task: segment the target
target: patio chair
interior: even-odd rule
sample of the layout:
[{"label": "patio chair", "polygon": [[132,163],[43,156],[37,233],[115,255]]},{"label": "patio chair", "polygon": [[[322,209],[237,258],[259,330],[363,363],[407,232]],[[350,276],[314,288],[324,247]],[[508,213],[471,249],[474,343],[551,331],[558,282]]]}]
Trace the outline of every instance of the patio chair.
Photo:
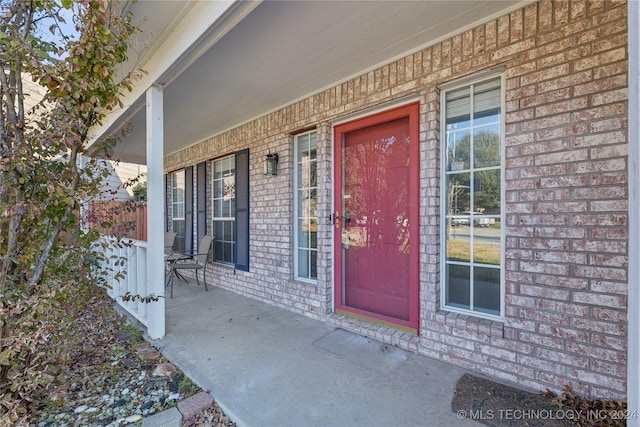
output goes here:
[{"label": "patio chair", "polygon": [[[164,254],[167,267],[174,261],[179,258],[184,256],[182,253],[174,251],[175,239],[178,233],[174,232],[164,232]],[[177,277],[181,279],[187,281],[182,275],[178,274],[177,273]],[[168,272],[164,272],[167,278],[166,285],[168,285]]]},{"label": "patio chair", "polygon": [[198,286],[200,285],[198,274],[198,270],[202,270],[205,289],[205,291],[208,291],[206,280],[206,267],[213,240],[214,240],[212,236],[205,235],[201,240],[197,252],[193,253],[193,251],[186,251],[183,253],[173,253],[168,256],[169,274],[167,281],[171,288],[170,292],[170,296],[172,299],[173,291],[173,283],[174,277],[179,276],[179,272],[182,270],[194,270]]},{"label": "patio chair", "polygon": [[165,232],[164,237],[164,251],[165,255],[169,255],[173,252],[173,248],[175,240],[177,233],[173,232]]}]

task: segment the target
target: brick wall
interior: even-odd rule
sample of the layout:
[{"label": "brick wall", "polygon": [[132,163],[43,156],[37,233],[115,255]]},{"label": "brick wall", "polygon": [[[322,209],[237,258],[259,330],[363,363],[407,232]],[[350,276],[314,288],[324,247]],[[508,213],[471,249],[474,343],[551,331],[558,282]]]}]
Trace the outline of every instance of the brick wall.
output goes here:
[{"label": "brick wall", "polygon": [[[626,385],[627,208],[627,94],[626,1],[541,1],[462,33],[172,155],[165,159],[166,170],[173,170],[249,147],[251,171],[251,272],[240,272],[224,266],[211,266],[215,284],[426,355],[531,388],[560,390],[565,384],[587,396],[624,397]],[[331,313],[331,228],[325,220],[331,211],[331,122],[407,96],[416,96],[421,102],[420,156],[421,172],[420,301],[420,337]],[[440,309],[440,179],[440,113],[438,85],[496,67],[504,67],[506,135],[505,160],[505,319],[499,322],[446,312]],[[319,219],[319,279],[317,285],[293,281],[292,134],[311,128],[318,128]],[[263,176],[263,161],[269,149],[280,154],[279,175]]]}]

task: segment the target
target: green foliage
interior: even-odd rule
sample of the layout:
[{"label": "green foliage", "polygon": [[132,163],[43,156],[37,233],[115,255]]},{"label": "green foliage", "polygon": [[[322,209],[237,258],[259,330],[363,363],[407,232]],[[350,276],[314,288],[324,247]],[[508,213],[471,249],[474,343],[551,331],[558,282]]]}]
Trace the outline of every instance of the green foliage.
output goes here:
[{"label": "green foliage", "polygon": [[[447,171],[452,171],[452,163],[458,163],[461,172],[449,175],[449,186],[452,198],[456,197],[458,202],[456,207],[461,211],[479,211],[495,214],[500,212],[500,174],[498,170],[475,171],[474,182],[471,182],[469,173],[471,157],[471,136],[467,134],[455,144],[447,147]],[[490,132],[478,132],[473,139],[473,168],[482,168],[500,166],[500,138],[498,134]],[[470,191],[474,192],[474,206],[470,206]]]},{"label": "green foliage", "polygon": [[[0,84],[2,89],[0,115],[0,409],[0,425],[23,424],[55,374],[51,367],[65,360],[61,355],[46,351],[47,343],[63,334],[72,320],[68,310],[70,304],[82,305],[102,281],[97,268],[101,255],[96,232],[81,232],[79,207],[87,199],[99,195],[99,184],[104,178],[105,170],[98,161],[85,156],[91,128],[101,123],[107,112],[120,105],[121,91],[131,89],[132,74],[117,78],[116,67],[126,60],[127,40],[134,30],[129,17],[109,8],[116,3],[93,0],[0,1]],[[77,37],[60,33],[64,19],[60,12],[65,9],[72,11]],[[105,141],[90,154],[105,154],[114,141]],[[40,87],[45,94],[41,101],[29,87]]]},{"label": "green foliage", "polygon": [[132,189],[134,195],[138,201],[146,201],[147,199],[147,183],[145,180],[144,182],[140,182],[135,185]]},{"label": "green foliage", "polygon": [[184,397],[188,397],[197,393],[200,389],[192,380],[181,371],[176,371],[171,374],[171,383],[177,383],[177,389],[178,393]]}]

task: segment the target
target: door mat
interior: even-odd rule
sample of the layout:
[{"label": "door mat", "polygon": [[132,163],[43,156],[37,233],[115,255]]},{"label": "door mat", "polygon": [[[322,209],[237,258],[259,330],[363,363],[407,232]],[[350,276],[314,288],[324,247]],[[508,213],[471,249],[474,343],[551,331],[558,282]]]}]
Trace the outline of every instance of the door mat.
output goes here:
[{"label": "door mat", "polygon": [[529,392],[492,381],[481,377],[465,374],[457,382],[452,400],[451,407],[459,419],[470,419],[488,426],[523,426],[552,427],[569,426],[576,425],[570,421],[578,418],[577,414],[569,409],[560,409],[551,406],[551,397]]},{"label": "door mat", "polygon": [[362,367],[384,374],[390,374],[404,364],[408,360],[407,352],[394,346],[385,344],[341,329],[336,329],[312,343],[315,346],[354,363]]}]

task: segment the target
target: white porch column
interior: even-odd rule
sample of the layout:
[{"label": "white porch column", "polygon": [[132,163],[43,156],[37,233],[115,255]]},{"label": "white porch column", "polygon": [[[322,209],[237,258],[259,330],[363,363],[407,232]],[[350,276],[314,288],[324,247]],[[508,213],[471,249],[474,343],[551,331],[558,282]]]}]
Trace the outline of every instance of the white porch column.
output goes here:
[{"label": "white porch column", "polygon": [[[163,167],[164,142],[163,137],[163,91],[161,87],[153,86],[146,91],[146,142],[147,176],[147,287],[148,293],[164,297],[165,286],[164,281],[164,235],[162,230],[164,230]],[[156,302],[149,303],[147,314],[147,331],[150,339],[159,339],[165,335],[165,298],[161,298]]]},{"label": "white porch column", "polygon": [[628,106],[629,118],[628,122],[629,168],[629,257],[628,282],[628,322],[627,397],[628,409],[633,417],[627,420],[628,427],[640,427],[640,0],[631,0],[628,4],[628,25],[629,89]]}]

